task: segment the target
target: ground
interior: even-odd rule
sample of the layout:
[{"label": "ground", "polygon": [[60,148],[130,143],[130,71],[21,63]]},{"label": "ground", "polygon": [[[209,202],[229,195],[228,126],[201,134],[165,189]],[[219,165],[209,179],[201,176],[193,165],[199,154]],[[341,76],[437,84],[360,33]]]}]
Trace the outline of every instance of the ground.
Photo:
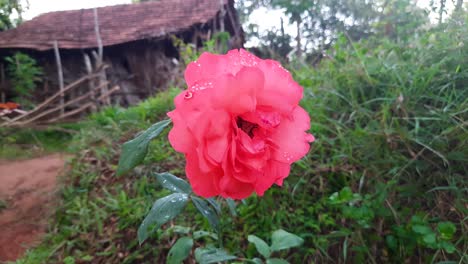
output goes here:
[{"label": "ground", "polygon": [[0,262],[10,260],[14,260],[23,254],[27,248],[38,242],[46,230],[48,216],[53,212],[54,204],[54,199],[57,182],[57,177],[64,171],[65,156],[57,154],[32,159],[16,161],[4,161],[0,160],[0,202],[6,204],[5,208],[0,208]]}]

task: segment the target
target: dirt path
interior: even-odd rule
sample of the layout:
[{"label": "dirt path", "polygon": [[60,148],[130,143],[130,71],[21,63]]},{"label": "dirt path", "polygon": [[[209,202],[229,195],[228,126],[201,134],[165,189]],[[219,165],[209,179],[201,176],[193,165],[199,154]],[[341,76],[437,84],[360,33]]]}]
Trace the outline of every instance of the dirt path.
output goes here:
[{"label": "dirt path", "polygon": [[65,157],[57,154],[33,159],[18,161],[0,161],[0,200],[5,201],[7,205],[6,209],[0,209],[0,262],[11,260],[15,260],[25,252],[26,248],[34,245],[38,242],[45,231],[49,215],[53,212],[53,198],[58,176],[63,171],[65,162]]}]

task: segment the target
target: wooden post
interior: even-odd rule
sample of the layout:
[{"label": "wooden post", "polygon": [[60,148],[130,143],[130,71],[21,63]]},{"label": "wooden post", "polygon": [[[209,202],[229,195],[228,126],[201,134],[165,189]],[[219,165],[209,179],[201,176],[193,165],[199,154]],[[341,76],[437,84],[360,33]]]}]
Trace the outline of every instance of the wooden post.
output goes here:
[{"label": "wooden post", "polygon": [[[104,64],[103,66],[103,45],[99,27],[99,21],[97,8],[93,8],[94,16],[94,20],[95,32],[97,41],[98,49],[98,53],[96,57],[96,69],[100,71],[101,71],[99,79],[99,83],[101,84],[106,82],[107,80]],[[108,92],[108,88],[105,84],[101,90],[101,94],[107,94]],[[108,97],[103,100],[103,101],[105,105],[110,105],[110,98]]]},{"label": "wooden post", "polygon": [[241,28],[240,23],[232,13],[230,6],[228,6],[226,10],[227,10],[227,14],[229,18],[231,24],[234,30],[234,37],[231,36],[231,38],[228,43],[228,50],[235,48],[239,48],[243,47],[243,42],[241,36]]},{"label": "wooden post", "polygon": [[224,32],[225,30],[225,25],[224,21],[225,15],[224,0],[220,0],[220,15],[219,20],[220,28],[220,32]]},{"label": "wooden post", "polygon": [[[96,98],[94,89],[93,89],[95,85],[93,80],[88,80],[89,90],[91,94],[90,93],[90,98],[93,102],[94,103],[92,107],[91,106],[91,111],[94,112],[98,109],[99,106],[97,101]],[[88,54],[84,54],[84,59],[87,72],[90,76],[93,72],[92,67],[91,60]]]},{"label": "wooden post", "polygon": [[60,113],[62,117],[64,114],[65,109],[63,108],[64,102],[64,91],[63,93],[64,86],[63,73],[60,55],[58,45],[58,43],[56,39],[54,42],[54,49],[57,67],[59,84],[61,94],[60,95],[60,106],[62,106]]},{"label": "wooden post", "polygon": [[97,40],[98,48],[98,54],[100,59],[101,59],[100,63],[102,63],[103,53],[103,49],[102,40],[100,34],[99,26],[99,22],[97,8],[94,8],[93,10],[94,18],[95,32]]},{"label": "wooden post", "polygon": [[4,65],[2,62],[0,65],[0,100],[1,103],[5,103],[6,101],[6,95],[5,90],[6,92],[5,78]]},{"label": "wooden post", "polygon": [[227,12],[228,16],[234,30],[235,37],[236,39],[240,39],[240,22],[239,24],[237,23],[235,18],[231,10],[228,5]]}]

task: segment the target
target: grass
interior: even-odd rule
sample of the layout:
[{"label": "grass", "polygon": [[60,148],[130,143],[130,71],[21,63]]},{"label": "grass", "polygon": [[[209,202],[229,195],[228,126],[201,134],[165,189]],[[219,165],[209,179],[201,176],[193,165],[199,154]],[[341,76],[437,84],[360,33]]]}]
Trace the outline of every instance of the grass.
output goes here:
[{"label": "grass", "polygon": [[77,132],[78,126],[74,125],[63,125],[59,126],[53,126],[43,130],[25,129],[17,130],[19,129],[1,128],[0,131],[0,159],[9,160],[26,159],[58,152],[62,152],[67,149],[67,145],[71,141],[73,134]]},{"label": "grass", "polygon": [[[453,26],[443,30],[436,30],[406,43],[395,43],[385,40],[368,40],[353,44],[343,37],[316,69],[304,64],[290,69],[306,91],[302,104],[312,117],[312,132],[317,138],[308,156],[293,165],[291,174],[282,188],[274,187],[261,198],[254,196],[237,205],[237,217],[226,217],[221,220],[225,231],[225,246],[229,252],[243,258],[260,257],[253,246],[246,241],[250,233],[266,240],[274,230],[280,228],[301,236],[306,242],[301,248],[274,254],[293,263],[464,263],[468,249],[466,216],[467,190],[466,174],[468,161],[466,123],[468,104],[468,64],[468,46],[458,43],[468,43],[466,28]],[[126,176],[116,177],[115,172],[121,144],[152,123],[165,117],[165,113],[172,108],[172,99],[180,90],[171,89],[131,109],[110,108],[90,117],[72,139],[70,151],[76,154],[60,194],[62,203],[57,209],[44,242],[16,263],[163,263],[170,248],[178,236],[200,230],[210,231],[208,224],[190,205],[184,215],[152,236],[145,244],[138,246],[136,230],[155,199],[166,195],[150,172],[169,171],[179,176],[184,174],[183,158],[171,149],[165,134],[154,140],[144,164]],[[197,245],[215,243],[213,239],[206,237],[195,240]]]}]

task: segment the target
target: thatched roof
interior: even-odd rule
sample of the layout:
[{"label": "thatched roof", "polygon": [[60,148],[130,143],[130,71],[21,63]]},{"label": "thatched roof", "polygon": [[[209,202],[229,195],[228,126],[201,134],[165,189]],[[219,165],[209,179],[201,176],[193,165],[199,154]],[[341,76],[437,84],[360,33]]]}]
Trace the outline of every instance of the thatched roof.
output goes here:
[{"label": "thatched roof", "polygon": [[[221,7],[221,3],[227,4],[228,0],[160,0],[134,4],[119,5],[97,8],[101,37],[104,46],[108,46],[143,39],[159,37],[187,29],[196,24],[205,23],[215,17]],[[46,50],[53,49],[53,42],[57,40],[61,49],[80,49],[97,47],[97,42],[95,32],[94,13],[93,9],[75,10],[46,13],[22,24],[17,28],[0,33],[0,48],[22,48],[38,50]]]}]

